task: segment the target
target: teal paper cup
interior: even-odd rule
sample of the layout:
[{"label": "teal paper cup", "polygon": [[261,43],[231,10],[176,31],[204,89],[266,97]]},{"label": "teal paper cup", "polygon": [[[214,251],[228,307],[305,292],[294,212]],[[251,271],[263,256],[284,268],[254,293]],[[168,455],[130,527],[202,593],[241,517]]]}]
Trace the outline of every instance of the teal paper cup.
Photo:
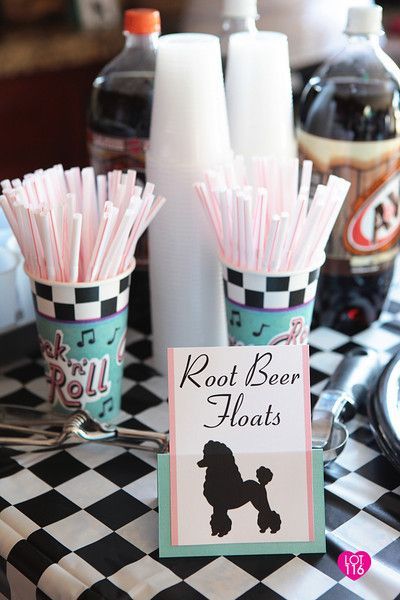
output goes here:
[{"label": "teal paper cup", "polygon": [[229,341],[229,345],[252,345],[307,344],[320,269],[326,259],[324,254],[312,268],[292,272],[273,274],[266,274],[253,271],[243,271],[234,266],[222,262],[224,291]]},{"label": "teal paper cup", "polygon": [[83,409],[99,420],[109,421],[118,415],[121,403],[121,388],[123,372],[123,362],[126,338],[129,294],[133,266],[128,271],[110,279],[89,283],[71,283],[51,282],[30,277],[41,352],[46,364],[45,370],[48,383],[48,401],[57,409],[65,413]]}]

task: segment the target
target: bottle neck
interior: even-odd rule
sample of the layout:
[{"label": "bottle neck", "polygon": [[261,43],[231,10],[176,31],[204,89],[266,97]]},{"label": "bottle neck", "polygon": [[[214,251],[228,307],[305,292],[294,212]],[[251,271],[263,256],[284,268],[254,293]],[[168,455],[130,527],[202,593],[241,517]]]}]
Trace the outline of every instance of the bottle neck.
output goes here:
[{"label": "bottle neck", "polygon": [[150,34],[136,34],[124,32],[125,40],[125,48],[136,48],[147,49],[155,51],[157,49],[158,41],[160,35],[158,31]]},{"label": "bottle neck", "polygon": [[354,44],[367,43],[374,47],[379,48],[380,46],[380,34],[355,34],[345,33],[349,44]]},{"label": "bottle neck", "polygon": [[246,31],[252,33],[257,32],[256,21],[256,17],[253,16],[249,17],[233,17],[229,16],[223,18],[222,28],[225,33],[231,33],[242,32]]}]

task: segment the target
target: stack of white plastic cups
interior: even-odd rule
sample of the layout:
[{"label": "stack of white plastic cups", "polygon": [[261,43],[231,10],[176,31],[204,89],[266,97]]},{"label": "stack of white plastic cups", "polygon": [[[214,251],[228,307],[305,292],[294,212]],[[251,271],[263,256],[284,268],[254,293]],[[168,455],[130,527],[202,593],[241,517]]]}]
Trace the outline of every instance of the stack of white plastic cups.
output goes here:
[{"label": "stack of white plastic cups", "polygon": [[231,35],[229,45],[226,80],[226,87],[228,114],[232,147],[235,154],[243,155],[249,167],[252,156],[272,156],[282,159],[295,156],[296,150],[293,119],[293,105],[287,36],[281,33],[264,31],[253,33],[242,32]]},{"label": "stack of white plastic cups", "polygon": [[154,363],[157,369],[166,373],[167,347],[213,346],[227,344],[227,337],[219,265],[211,236],[211,229],[201,205],[194,192],[193,184],[203,178],[205,170],[229,160],[231,156],[219,41],[217,37],[203,34],[174,34],[160,38],[157,56],[150,143],[146,161],[147,177],[168,201],[150,228],[149,244]]}]

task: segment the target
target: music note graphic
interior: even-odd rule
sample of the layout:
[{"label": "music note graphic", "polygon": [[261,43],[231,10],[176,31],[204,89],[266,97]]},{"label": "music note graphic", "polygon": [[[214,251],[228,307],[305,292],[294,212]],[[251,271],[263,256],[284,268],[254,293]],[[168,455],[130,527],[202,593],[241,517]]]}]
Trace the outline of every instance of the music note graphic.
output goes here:
[{"label": "music note graphic", "polygon": [[260,330],[258,331],[253,331],[253,336],[256,337],[260,337],[264,329],[264,328],[268,328],[270,326],[267,324],[262,324]]},{"label": "music note graphic", "polygon": [[116,335],[120,328],[121,327],[117,327],[114,332],[114,333],[112,337],[113,338],[108,341],[107,342],[108,345],[111,345],[115,340]]},{"label": "music note graphic", "polygon": [[95,336],[95,332],[93,328],[92,329],[84,330],[81,333],[81,340],[77,342],[78,347],[83,347],[85,344],[85,336],[91,337],[88,339],[88,343],[91,344],[95,343],[96,339]]},{"label": "music note graphic", "polygon": [[104,418],[105,414],[108,413],[112,412],[113,408],[113,398],[111,397],[103,401],[103,404],[101,412],[99,412],[99,416],[100,418]]},{"label": "music note graphic", "polygon": [[230,323],[231,325],[235,325],[236,326],[241,327],[242,323],[241,322],[241,315],[239,311],[233,310],[231,312]]}]

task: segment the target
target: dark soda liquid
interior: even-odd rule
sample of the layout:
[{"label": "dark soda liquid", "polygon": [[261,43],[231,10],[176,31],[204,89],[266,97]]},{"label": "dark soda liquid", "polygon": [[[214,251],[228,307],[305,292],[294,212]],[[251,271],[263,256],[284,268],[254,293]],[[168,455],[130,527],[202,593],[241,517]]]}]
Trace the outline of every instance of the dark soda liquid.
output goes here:
[{"label": "dark soda liquid", "polygon": [[317,78],[313,78],[304,91],[301,103],[300,114],[301,128],[308,133],[318,136],[331,139],[353,141],[377,141],[393,138],[400,133],[399,129],[400,125],[398,116],[399,104],[399,91],[397,82],[390,80],[386,82],[378,81],[360,82],[359,78],[343,77],[330,79],[326,82],[322,82]]},{"label": "dark soda liquid", "polygon": [[[97,173],[105,173],[114,169],[128,170],[133,169],[137,171],[137,184],[143,187],[146,183],[145,172],[144,146],[149,138],[154,80],[154,72],[127,71],[110,73],[105,77],[101,75],[97,77],[93,85],[89,110],[88,126],[91,131],[116,140],[139,141],[130,146],[131,150],[116,150],[108,149],[104,159],[99,159],[98,155],[91,151],[91,161]],[[147,234],[145,233],[139,240],[135,255],[138,268],[146,267],[148,262]],[[138,149],[136,154],[132,147]]]},{"label": "dark soda liquid", "polygon": [[[303,130],[316,136],[332,139],[359,142],[367,142],[391,139],[400,134],[399,109],[399,87],[397,81],[393,79],[363,82],[352,77],[337,77],[324,82],[317,78],[313,78],[303,92],[300,110],[300,125]],[[314,325],[324,325],[351,335],[365,328],[379,317],[392,280],[394,261],[373,270],[357,274],[344,274],[325,271],[321,273],[317,294],[314,317]]]},{"label": "dark soda liquid", "polygon": [[145,139],[149,139],[150,124],[153,90],[153,79],[149,77],[139,81],[133,75],[129,75],[134,81],[130,81],[126,78],[114,78],[114,86],[120,89],[109,89],[101,82],[95,81],[92,92],[89,115],[89,126],[93,131],[114,137],[129,138],[133,137]]}]

